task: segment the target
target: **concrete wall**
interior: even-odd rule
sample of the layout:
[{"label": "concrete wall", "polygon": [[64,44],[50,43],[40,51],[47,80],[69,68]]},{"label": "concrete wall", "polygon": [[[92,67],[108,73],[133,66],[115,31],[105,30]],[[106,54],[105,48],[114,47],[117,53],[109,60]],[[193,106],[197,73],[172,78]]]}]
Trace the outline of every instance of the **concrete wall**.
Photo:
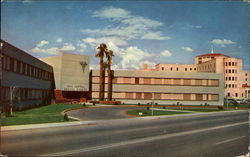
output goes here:
[{"label": "concrete wall", "polygon": [[[131,82],[129,84],[128,79],[122,80],[125,84],[113,84],[113,91],[115,95],[119,95],[119,93],[127,93],[128,97],[130,97],[129,94],[130,92],[132,98],[136,98],[135,93],[143,93],[144,97],[146,93],[154,93],[153,97],[157,97],[157,93],[164,93],[173,94],[168,97],[168,99],[172,99],[172,97],[184,97],[182,96],[189,93],[192,98],[192,94],[197,94],[208,95],[210,96],[214,94],[218,95],[219,97],[217,101],[192,101],[174,100],[175,98],[172,100],[154,100],[156,102],[160,104],[171,104],[179,102],[185,105],[198,105],[207,103],[211,105],[223,105],[224,97],[224,82],[222,74],[210,73],[192,73],[188,72],[184,73],[176,72],[149,71],[132,70],[116,70],[114,73],[114,77],[117,78],[122,77],[126,78],[130,78]],[[218,86],[205,86],[201,80],[201,85],[196,86],[194,85],[184,85],[184,81],[182,79],[191,79],[210,80],[208,79],[215,80],[219,80]],[[172,79],[172,81],[175,79],[180,79],[180,85],[165,85],[155,84],[157,79],[168,79]],[[153,81],[149,84],[135,84],[133,77],[137,77],[143,80],[146,78],[151,78]],[[129,99],[120,99],[126,103],[148,103],[152,101],[152,100],[145,100],[137,99],[133,100]],[[94,98],[98,98],[97,93],[99,90],[99,83],[93,83],[92,86],[93,93],[92,96]],[[99,76],[99,71],[94,69],[92,77]],[[125,97],[120,94],[121,98]],[[107,84],[104,88],[107,89]]]},{"label": "concrete wall", "polygon": [[[43,58],[40,59],[49,64],[54,68],[55,74],[56,89],[60,90],[71,91],[89,91],[89,58],[90,57],[81,55],[62,52],[59,56],[55,56]],[[85,63],[87,64],[85,65],[81,65],[80,62]]]}]

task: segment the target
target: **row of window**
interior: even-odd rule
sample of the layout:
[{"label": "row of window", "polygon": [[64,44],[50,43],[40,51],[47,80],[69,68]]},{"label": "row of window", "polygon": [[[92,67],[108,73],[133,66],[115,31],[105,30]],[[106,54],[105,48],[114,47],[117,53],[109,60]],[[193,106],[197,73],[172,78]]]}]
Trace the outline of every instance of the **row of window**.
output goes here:
[{"label": "row of window", "polygon": [[237,62],[225,62],[225,65],[228,66],[237,66]]},{"label": "row of window", "polygon": [[225,80],[228,81],[237,81],[237,77],[225,77]]},{"label": "row of window", "polygon": [[[237,97],[240,96],[240,93],[232,93],[228,92],[227,95],[229,97],[235,97],[233,96]],[[249,94],[246,90],[245,93],[241,93],[241,97],[244,98],[250,98],[250,91]]]},{"label": "row of window", "polygon": [[[115,84],[126,84],[145,85],[174,85],[193,86],[219,86],[219,80],[215,80],[199,79],[180,79],[162,78],[141,78],[137,77],[133,78],[117,77],[115,77],[112,79],[112,83]],[[93,77],[92,78],[92,83],[97,84],[99,83],[99,77],[95,77],[97,76]],[[105,79],[105,83],[107,83],[107,76]]]},{"label": "row of window", "polygon": [[[13,97],[16,97],[12,99],[15,101],[19,101],[18,100],[22,101],[35,100],[46,98],[47,96],[51,95],[51,90],[41,89],[22,88],[21,88],[17,88],[19,89],[15,89],[15,91],[13,93]],[[11,92],[10,87],[1,87],[0,94],[0,100],[3,101],[9,101],[10,99]]]},{"label": "row of window", "polygon": [[[196,68],[183,68],[186,70],[184,71],[188,71],[188,70],[189,69],[189,71],[193,71],[193,70],[196,71]],[[175,69],[172,67],[170,67],[170,71],[173,71]],[[162,71],[166,70],[165,67],[162,67],[161,69]],[[176,67],[175,70],[178,71],[180,70],[179,67]]]},{"label": "row of window", "polygon": [[39,68],[21,61],[11,57],[4,55],[2,55],[2,69],[6,71],[9,71],[20,74],[32,77],[45,80],[52,80],[53,75],[52,74],[52,73]]},{"label": "row of window", "polygon": [[[193,101],[218,101],[219,99],[219,95],[217,94],[203,94],[177,93],[157,93],[131,92],[113,92],[113,98],[116,99],[125,99],[144,100],[174,100]],[[98,96],[99,92],[92,92],[92,97],[94,98],[98,98]],[[106,92],[105,94],[107,94]]]},{"label": "row of window", "polygon": [[225,70],[225,73],[237,73],[237,70],[231,69],[227,69],[229,70]]},{"label": "row of window", "polygon": [[226,88],[237,88],[237,84],[225,84]]}]

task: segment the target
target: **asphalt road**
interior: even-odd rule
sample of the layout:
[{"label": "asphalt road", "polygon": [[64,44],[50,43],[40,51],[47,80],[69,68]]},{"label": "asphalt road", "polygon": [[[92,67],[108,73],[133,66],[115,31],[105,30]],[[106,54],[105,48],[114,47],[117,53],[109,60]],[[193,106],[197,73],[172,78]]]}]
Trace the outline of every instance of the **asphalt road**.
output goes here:
[{"label": "asphalt road", "polygon": [[185,156],[196,157],[217,157],[233,157],[238,155],[247,153],[249,144],[249,111],[239,111],[237,112],[223,112],[210,114],[196,115],[182,115],[174,117],[160,118],[134,118],[100,121],[92,122],[92,124],[63,127],[36,129],[29,130],[7,131],[1,132],[1,153],[9,155],[34,155],[57,156],[86,156],[90,157],[103,156],[139,156],[143,157],[151,156],[155,157],[159,156],[166,157]]}]

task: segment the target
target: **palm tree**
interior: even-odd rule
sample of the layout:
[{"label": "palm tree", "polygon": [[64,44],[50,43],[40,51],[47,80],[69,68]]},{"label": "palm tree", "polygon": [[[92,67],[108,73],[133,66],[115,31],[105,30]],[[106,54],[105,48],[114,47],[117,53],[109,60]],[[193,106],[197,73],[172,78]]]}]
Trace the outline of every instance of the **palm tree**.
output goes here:
[{"label": "palm tree", "polygon": [[112,101],[112,83],[111,80],[112,82],[111,74],[111,70],[112,58],[114,55],[113,56],[113,51],[111,50],[109,50],[106,56],[108,63],[108,101]]},{"label": "palm tree", "polygon": [[104,91],[103,93],[104,87],[104,75],[103,77],[104,71],[103,58],[105,57],[108,51],[107,48],[106,44],[103,43],[99,45],[97,54],[96,53],[96,57],[99,57],[100,59],[100,70],[99,85],[99,101],[103,101],[104,99]]}]

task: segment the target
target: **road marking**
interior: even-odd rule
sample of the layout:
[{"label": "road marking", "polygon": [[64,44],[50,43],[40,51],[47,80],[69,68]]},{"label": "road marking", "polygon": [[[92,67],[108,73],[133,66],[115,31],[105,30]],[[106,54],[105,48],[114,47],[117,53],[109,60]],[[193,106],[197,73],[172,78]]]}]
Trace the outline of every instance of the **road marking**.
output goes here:
[{"label": "road marking", "polygon": [[238,137],[230,139],[216,143],[216,145],[224,144],[225,143],[237,140],[242,138],[246,136],[241,136],[239,137]]},{"label": "road marking", "polygon": [[197,133],[214,130],[224,128],[236,126],[250,123],[247,120],[246,122],[242,122],[230,124],[208,128],[194,130],[182,132],[169,134],[153,136],[154,137],[147,137],[139,139],[129,140],[131,141],[125,141],[109,144],[98,146],[91,147],[87,148],[80,149],[69,151],[60,152],[44,155],[41,156],[64,156],[73,154],[82,153],[90,151],[94,151],[102,149],[104,149],[121,146],[133,144],[139,143],[152,141],[169,138],[172,137],[182,136],[185,135]]}]

